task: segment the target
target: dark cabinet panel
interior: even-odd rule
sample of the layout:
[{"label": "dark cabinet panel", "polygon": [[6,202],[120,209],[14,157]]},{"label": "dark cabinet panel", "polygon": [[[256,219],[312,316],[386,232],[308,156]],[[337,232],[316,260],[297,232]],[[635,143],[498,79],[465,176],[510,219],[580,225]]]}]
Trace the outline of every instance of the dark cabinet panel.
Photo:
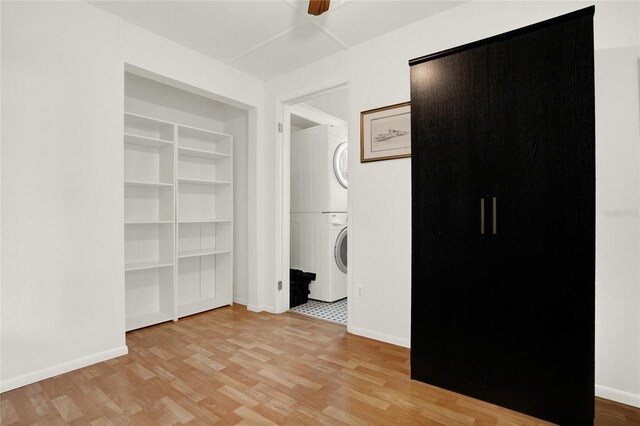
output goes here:
[{"label": "dark cabinet panel", "polygon": [[[414,61],[411,69],[412,121],[413,250],[412,285],[412,377],[477,397],[563,424],[585,424],[593,418],[594,376],[595,183],[593,65],[593,7],[528,28]],[[485,198],[485,235],[480,234],[480,198]]]},{"label": "dark cabinet panel", "polygon": [[487,342],[486,338],[488,323],[486,300],[488,294],[489,250],[483,244],[481,232],[481,199],[489,187],[487,166],[488,154],[482,139],[476,136],[486,131],[486,119],[484,110],[473,107],[474,99],[486,97],[487,87],[482,78],[478,84],[477,74],[486,72],[486,55],[470,52],[462,57],[449,57],[423,64],[415,77],[431,83],[412,86],[412,99],[417,99],[412,114],[412,131],[414,144],[428,144],[429,148],[415,150],[412,159],[413,201],[413,235],[420,237],[420,242],[413,246],[412,272],[415,284],[412,289],[412,358],[414,363],[424,363],[424,368],[416,369],[426,374],[441,374],[474,383],[484,383],[487,379]]},{"label": "dark cabinet panel", "polygon": [[584,17],[496,43],[488,52],[493,71],[489,91],[495,94],[488,105],[495,131],[490,141],[498,215],[498,233],[491,241],[494,263],[490,287],[491,312],[489,341],[490,387],[504,392],[512,406],[524,409],[534,401],[538,413],[558,419],[593,417],[594,234],[594,105],[585,94],[593,91],[593,78],[591,17]]}]

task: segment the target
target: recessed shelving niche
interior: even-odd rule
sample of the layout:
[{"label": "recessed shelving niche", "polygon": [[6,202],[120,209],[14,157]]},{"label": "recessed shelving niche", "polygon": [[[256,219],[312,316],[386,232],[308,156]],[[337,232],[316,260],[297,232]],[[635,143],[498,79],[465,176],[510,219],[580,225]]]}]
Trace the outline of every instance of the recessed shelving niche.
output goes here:
[{"label": "recessed shelving niche", "polygon": [[130,330],[178,318],[231,303],[233,266],[232,250],[233,240],[232,136],[125,112],[124,156],[126,328]]},{"label": "recessed shelving niche", "polygon": [[181,89],[137,74],[137,72],[125,72],[125,111],[123,119],[124,173],[124,202],[126,329],[131,330],[171,320],[176,321],[181,317],[231,304],[233,295],[234,230],[233,187],[234,136],[220,131],[225,128],[243,140],[248,130],[244,121],[245,111],[231,105]]}]

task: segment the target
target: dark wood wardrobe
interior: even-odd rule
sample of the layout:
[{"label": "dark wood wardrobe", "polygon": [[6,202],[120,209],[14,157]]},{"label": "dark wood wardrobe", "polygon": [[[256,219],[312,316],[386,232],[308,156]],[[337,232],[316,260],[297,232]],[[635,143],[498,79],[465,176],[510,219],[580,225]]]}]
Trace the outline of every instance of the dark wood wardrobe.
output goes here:
[{"label": "dark wood wardrobe", "polygon": [[560,424],[593,424],[594,408],[595,236],[595,158],[593,6],[518,30],[410,61],[411,73],[412,179],[412,301],[411,368],[412,378],[484,400]]}]

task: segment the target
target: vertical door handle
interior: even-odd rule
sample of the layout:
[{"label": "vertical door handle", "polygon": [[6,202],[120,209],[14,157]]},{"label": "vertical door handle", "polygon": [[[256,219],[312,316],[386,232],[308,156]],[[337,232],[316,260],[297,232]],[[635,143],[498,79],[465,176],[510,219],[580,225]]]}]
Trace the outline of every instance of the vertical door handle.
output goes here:
[{"label": "vertical door handle", "polygon": [[483,235],[485,234],[485,202],[484,198],[480,198],[480,234]]},{"label": "vertical door handle", "polygon": [[492,200],[492,231],[493,235],[497,235],[497,197],[493,197]]}]

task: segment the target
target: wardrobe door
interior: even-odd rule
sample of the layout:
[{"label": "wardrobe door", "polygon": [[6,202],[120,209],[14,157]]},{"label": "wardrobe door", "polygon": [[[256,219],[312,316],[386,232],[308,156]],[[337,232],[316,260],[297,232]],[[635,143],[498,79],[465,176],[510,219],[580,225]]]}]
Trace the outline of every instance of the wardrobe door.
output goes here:
[{"label": "wardrobe door", "polygon": [[479,76],[486,76],[486,53],[480,49],[423,63],[411,68],[412,140],[412,314],[411,347],[412,377],[436,385],[469,392],[484,386],[487,380],[488,322],[487,300],[490,265],[489,256],[488,223],[481,225],[481,205],[483,197],[487,213],[489,188],[488,152],[482,136],[489,130],[484,109],[477,107],[477,100],[487,97],[487,86]]},{"label": "wardrobe door", "polygon": [[588,15],[492,44],[487,51],[490,73],[487,110],[493,131],[489,139],[495,183],[496,235],[493,229],[493,197],[492,202],[492,275],[488,308],[491,313],[489,340],[489,385],[495,390],[494,402],[562,424],[588,424],[593,417],[594,391],[594,338],[595,190],[593,51],[592,16]]}]

